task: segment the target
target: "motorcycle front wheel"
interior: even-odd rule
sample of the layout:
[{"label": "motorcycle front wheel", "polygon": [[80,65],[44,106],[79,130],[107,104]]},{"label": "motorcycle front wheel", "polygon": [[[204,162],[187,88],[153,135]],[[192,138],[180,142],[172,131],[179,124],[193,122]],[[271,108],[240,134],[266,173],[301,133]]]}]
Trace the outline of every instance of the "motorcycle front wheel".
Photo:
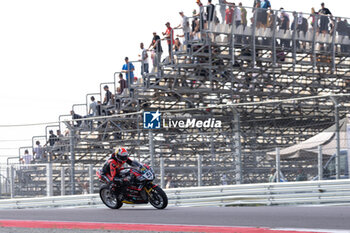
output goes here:
[{"label": "motorcycle front wheel", "polygon": [[158,209],[163,209],[167,207],[168,203],[168,199],[166,194],[161,188],[157,186],[152,189],[149,194],[149,201],[153,207],[157,208]]},{"label": "motorcycle front wheel", "polygon": [[116,195],[110,191],[109,186],[110,185],[103,185],[100,189],[100,197],[103,203],[108,207],[112,209],[118,209],[122,207],[123,203],[117,199]]}]

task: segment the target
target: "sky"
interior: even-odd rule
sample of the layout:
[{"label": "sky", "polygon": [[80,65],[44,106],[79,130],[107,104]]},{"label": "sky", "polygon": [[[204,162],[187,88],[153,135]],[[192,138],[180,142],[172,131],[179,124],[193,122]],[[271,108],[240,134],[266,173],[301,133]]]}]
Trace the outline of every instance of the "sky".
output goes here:
[{"label": "sky", "polygon": [[[85,103],[86,94],[99,92],[99,84],[105,82],[112,82],[114,72],[120,71],[126,55],[132,60],[137,60],[140,53],[139,42],[144,42],[147,48],[152,38],[152,32],[156,31],[159,35],[166,29],[164,24],[169,21],[173,27],[180,23],[179,11],[183,10],[186,16],[190,16],[197,7],[194,0],[136,0],[132,1],[106,0],[0,0],[0,98],[1,102],[0,127],[0,162],[4,162],[7,156],[18,156],[17,148],[21,146],[30,146],[32,136],[45,135],[45,126],[25,127],[3,127],[4,125],[27,124],[58,121],[58,116],[68,114],[74,104],[80,104]],[[282,7],[286,10],[310,13],[311,6],[319,10],[321,1],[311,0],[270,0],[274,10]],[[348,12],[349,0],[324,0],[326,5],[336,16],[350,17]],[[253,0],[242,0],[243,5],[251,7]],[[214,5],[219,2],[213,0]],[[139,65],[135,64],[137,70]]]}]

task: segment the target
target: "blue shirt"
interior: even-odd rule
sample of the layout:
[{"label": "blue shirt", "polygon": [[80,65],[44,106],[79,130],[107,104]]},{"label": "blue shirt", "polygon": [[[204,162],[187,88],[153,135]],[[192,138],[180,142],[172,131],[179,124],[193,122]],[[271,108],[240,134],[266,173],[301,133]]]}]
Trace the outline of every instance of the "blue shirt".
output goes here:
[{"label": "blue shirt", "polygon": [[266,9],[270,7],[271,7],[271,5],[269,1],[270,0],[264,0],[266,1],[261,1],[261,8]]},{"label": "blue shirt", "polygon": [[129,73],[132,80],[130,81],[133,81],[134,75],[134,74],[131,70],[135,69],[134,68],[133,64],[130,62],[128,63],[123,65],[122,70],[125,71],[129,71],[131,72],[127,72],[126,75],[126,79],[127,81],[129,77]]}]

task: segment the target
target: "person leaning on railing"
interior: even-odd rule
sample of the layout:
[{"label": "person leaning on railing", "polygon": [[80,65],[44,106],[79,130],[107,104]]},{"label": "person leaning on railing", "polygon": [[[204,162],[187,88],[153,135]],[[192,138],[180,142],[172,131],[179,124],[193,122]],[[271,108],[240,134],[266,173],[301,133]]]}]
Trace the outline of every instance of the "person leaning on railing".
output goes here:
[{"label": "person leaning on railing", "polygon": [[[295,27],[298,37],[303,36],[305,37],[308,30],[308,24],[307,20],[303,15],[301,12],[297,14],[295,11],[293,14],[295,16],[293,21],[291,25],[291,28],[293,31]],[[300,41],[298,40],[296,40],[296,44],[297,48],[300,48]],[[302,42],[303,48],[306,48],[306,42],[304,41]]]},{"label": "person leaning on railing", "polygon": [[329,33],[329,17],[327,16],[332,16],[332,14],[328,8],[325,8],[325,4],[323,3],[321,3],[321,8],[318,13],[319,13],[320,16],[319,31],[320,32],[324,34]]},{"label": "person leaning on railing", "polygon": [[161,57],[163,52],[161,44],[161,39],[157,33],[155,32],[153,32],[153,36],[152,41],[148,49],[152,51],[152,55],[151,56],[153,63],[153,67],[158,67],[159,63],[160,65]]},{"label": "person leaning on railing", "polygon": [[[185,45],[188,47],[189,47],[189,43],[188,43],[190,39],[190,26],[189,21],[187,16],[185,16],[183,11],[180,11],[179,13],[182,19],[180,24],[176,27],[173,29],[181,29],[183,30],[184,44]],[[178,37],[182,37],[183,36],[177,35]]]},{"label": "person leaning on railing", "polygon": [[200,30],[200,23],[198,15],[196,10],[193,10],[193,19],[191,25],[191,32],[190,36],[191,40],[198,40],[198,34]]},{"label": "person leaning on railing", "polygon": [[240,1],[239,6],[241,13],[241,17],[242,21],[241,22],[243,26],[243,31],[247,25],[247,11],[243,6],[241,2]]},{"label": "person leaning on railing", "polygon": [[196,2],[199,8],[199,13],[193,16],[199,16],[199,20],[200,30],[203,30],[205,26],[206,22],[205,17],[206,19],[205,15],[203,5],[200,0],[197,0]]},{"label": "person leaning on railing", "polygon": [[[80,127],[82,123],[82,121],[78,119],[82,119],[84,117],[80,116],[82,115],[76,114],[72,109],[70,113],[71,115],[73,120],[72,125],[74,127]],[[76,121],[77,120],[79,121]]]}]

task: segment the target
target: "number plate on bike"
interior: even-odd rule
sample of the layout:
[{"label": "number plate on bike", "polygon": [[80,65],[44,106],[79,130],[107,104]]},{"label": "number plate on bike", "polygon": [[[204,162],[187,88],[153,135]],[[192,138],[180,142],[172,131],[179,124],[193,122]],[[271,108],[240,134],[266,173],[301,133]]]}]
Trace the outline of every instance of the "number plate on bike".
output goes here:
[{"label": "number plate on bike", "polygon": [[152,172],[151,171],[147,171],[147,172],[143,174],[143,177],[149,180],[152,180],[154,176]]}]

